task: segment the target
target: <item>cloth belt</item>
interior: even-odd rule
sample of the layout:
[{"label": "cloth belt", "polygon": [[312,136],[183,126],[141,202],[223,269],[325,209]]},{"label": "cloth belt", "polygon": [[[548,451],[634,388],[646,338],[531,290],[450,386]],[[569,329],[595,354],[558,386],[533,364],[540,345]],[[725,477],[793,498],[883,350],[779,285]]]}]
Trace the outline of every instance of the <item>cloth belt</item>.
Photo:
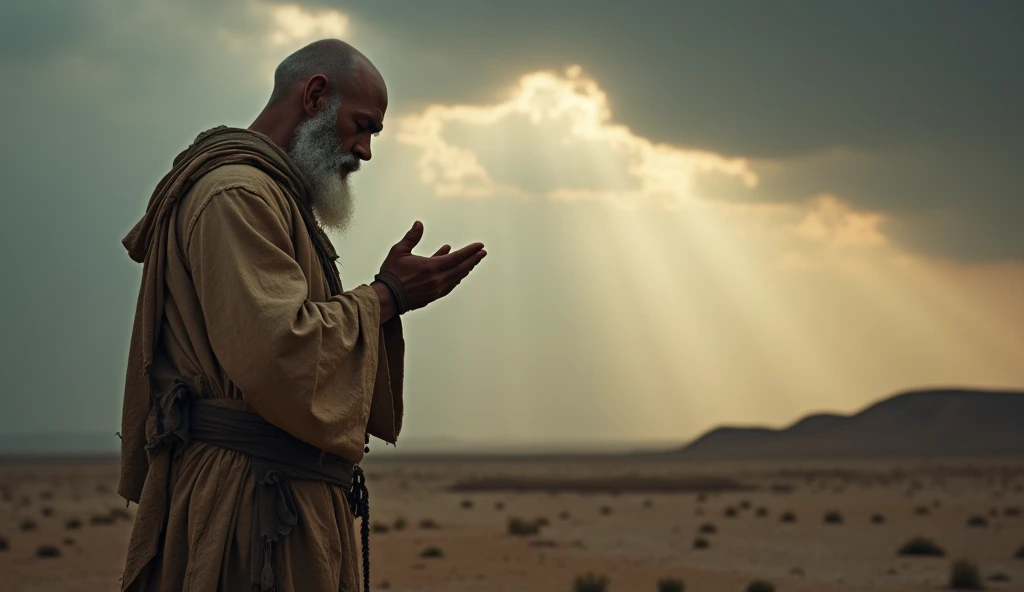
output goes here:
[{"label": "cloth belt", "polygon": [[288,534],[299,519],[291,485],[291,479],[318,481],[342,487],[346,493],[355,516],[362,518],[362,544],[364,589],[369,591],[368,493],[365,486],[365,478],[359,466],[341,457],[326,452],[298,439],[270,423],[256,413],[224,407],[197,397],[187,383],[177,380],[169,391],[155,400],[157,427],[156,432],[147,445],[147,449],[156,452],[169,446],[175,459],[179,459],[191,442],[199,442],[235,451],[249,456],[256,479],[253,503],[253,534],[251,544],[251,582],[254,590],[261,592],[275,592],[279,587],[279,578],[282,571],[281,539]]}]

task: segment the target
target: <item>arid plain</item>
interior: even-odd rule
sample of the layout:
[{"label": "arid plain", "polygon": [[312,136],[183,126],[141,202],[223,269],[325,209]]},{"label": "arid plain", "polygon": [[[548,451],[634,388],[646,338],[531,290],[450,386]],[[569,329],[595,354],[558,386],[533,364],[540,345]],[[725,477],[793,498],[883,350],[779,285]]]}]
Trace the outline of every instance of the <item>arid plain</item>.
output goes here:
[{"label": "arid plain", "polygon": [[[680,578],[689,592],[742,592],[755,580],[769,581],[777,591],[919,591],[948,588],[951,562],[964,557],[978,564],[987,590],[1024,590],[1024,515],[1024,461],[994,460],[874,462],[712,463],[607,456],[550,458],[384,457],[366,462],[371,498],[373,588],[400,591],[572,591],[576,576],[590,572],[608,577],[607,591],[656,591],[660,578]],[[0,590],[100,592],[117,588],[134,512],[116,494],[116,461],[30,463],[22,459],[0,465]],[[927,537],[944,552],[942,556],[899,555],[898,550],[913,537]]]}]

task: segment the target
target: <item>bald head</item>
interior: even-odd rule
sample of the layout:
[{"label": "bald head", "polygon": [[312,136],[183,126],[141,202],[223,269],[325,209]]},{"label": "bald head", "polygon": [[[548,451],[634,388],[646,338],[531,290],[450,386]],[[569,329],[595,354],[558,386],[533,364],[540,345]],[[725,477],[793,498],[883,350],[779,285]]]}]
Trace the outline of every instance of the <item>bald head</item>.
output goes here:
[{"label": "bald head", "polygon": [[337,39],[324,39],[312,43],[296,51],[283,60],[275,70],[274,79],[274,87],[269,103],[273,104],[285,99],[289,95],[301,89],[309,79],[318,74],[326,77],[331,88],[331,96],[344,92],[355,80],[358,66],[369,70],[383,86],[383,81],[376,69],[363,54],[347,43]]}]

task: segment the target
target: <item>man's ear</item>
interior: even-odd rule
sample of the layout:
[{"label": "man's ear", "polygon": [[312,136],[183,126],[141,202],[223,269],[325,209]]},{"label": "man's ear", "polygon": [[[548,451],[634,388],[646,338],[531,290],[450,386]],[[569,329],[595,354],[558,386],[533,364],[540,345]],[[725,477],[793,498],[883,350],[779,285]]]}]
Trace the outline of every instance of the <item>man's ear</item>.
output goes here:
[{"label": "man's ear", "polygon": [[328,87],[328,79],[322,74],[313,75],[306,83],[303,92],[303,109],[307,116],[311,117],[315,115],[327,105],[328,99],[327,95]]}]

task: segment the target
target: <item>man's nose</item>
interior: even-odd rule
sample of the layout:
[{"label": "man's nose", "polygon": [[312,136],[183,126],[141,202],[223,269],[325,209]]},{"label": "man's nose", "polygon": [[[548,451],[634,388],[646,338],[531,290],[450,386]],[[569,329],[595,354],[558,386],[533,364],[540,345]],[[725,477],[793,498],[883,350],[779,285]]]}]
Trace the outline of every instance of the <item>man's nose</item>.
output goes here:
[{"label": "man's nose", "polygon": [[359,158],[364,161],[369,161],[372,157],[371,149],[368,143],[365,144],[361,143],[357,143],[353,148],[352,152]]}]

